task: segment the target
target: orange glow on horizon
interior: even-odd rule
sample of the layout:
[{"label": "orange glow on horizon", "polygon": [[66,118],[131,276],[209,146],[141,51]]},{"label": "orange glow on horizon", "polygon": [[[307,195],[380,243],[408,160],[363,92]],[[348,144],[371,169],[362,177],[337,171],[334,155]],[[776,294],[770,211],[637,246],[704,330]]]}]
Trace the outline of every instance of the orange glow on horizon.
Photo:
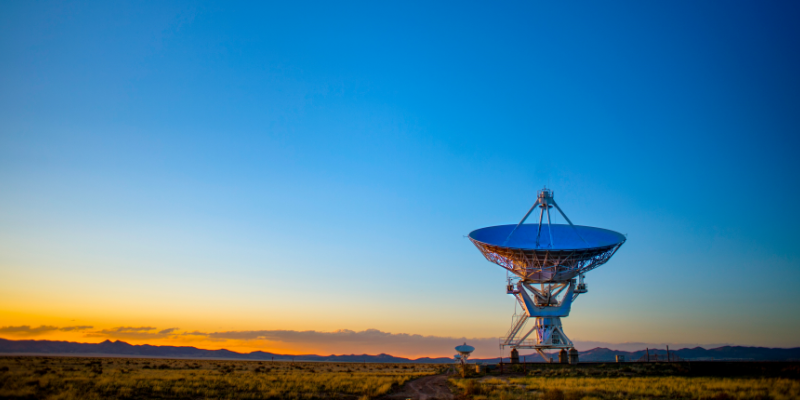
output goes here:
[{"label": "orange glow on horizon", "polygon": [[[0,338],[10,340],[38,340],[61,341],[83,343],[99,343],[109,340],[113,342],[119,341],[134,345],[141,345],[194,347],[205,350],[228,350],[240,353],[247,353],[258,351],[286,355],[303,355],[307,354],[328,355],[333,353],[319,352],[323,350],[317,346],[298,346],[284,345],[278,342],[271,342],[264,340],[210,340],[203,338],[175,337],[152,339],[138,339],[103,337],[86,334],[75,334],[59,332],[57,333],[48,333],[37,335],[19,335],[1,334]],[[406,357],[409,355],[391,354],[400,357]]]}]

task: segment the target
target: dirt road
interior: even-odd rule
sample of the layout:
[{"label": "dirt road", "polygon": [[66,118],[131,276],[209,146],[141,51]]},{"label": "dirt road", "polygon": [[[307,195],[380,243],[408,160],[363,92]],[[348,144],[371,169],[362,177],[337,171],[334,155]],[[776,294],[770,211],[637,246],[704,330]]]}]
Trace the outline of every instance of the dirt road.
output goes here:
[{"label": "dirt road", "polygon": [[388,395],[381,397],[381,399],[388,400],[403,400],[407,399],[422,400],[451,400],[455,398],[447,386],[447,375],[435,375],[420,378],[408,382],[397,391]]}]

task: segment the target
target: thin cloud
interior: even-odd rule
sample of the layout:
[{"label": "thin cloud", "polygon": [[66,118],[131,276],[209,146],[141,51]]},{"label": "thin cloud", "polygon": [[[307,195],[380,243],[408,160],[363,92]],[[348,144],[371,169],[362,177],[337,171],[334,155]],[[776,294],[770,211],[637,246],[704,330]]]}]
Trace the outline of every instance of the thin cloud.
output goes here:
[{"label": "thin cloud", "polygon": [[323,354],[399,354],[419,356],[432,355],[440,356],[444,355],[449,356],[455,346],[467,342],[478,348],[484,349],[484,356],[489,357],[495,356],[493,350],[498,348],[498,340],[494,338],[460,338],[400,333],[396,334],[373,329],[368,329],[363,331],[341,330],[331,332],[279,330],[239,331],[214,332],[206,334],[209,338],[235,340],[278,343]]},{"label": "thin cloud", "polygon": [[422,341],[463,340],[464,338],[459,339],[450,337],[427,336],[403,333],[395,334],[374,329],[369,329],[359,332],[345,329],[332,332],[308,331],[280,330],[238,331],[231,331],[208,333],[208,337],[224,339],[253,340],[265,340],[289,343],[305,343],[314,342],[337,343],[358,343],[362,344],[373,343],[417,343]]},{"label": "thin cloud", "polygon": [[110,332],[119,333],[137,333],[151,331],[156,329],[156,327],[115,327],[117,328],[107,329],[100,332],[105,332],[112,333]]},{"label": "thin cloud", "polygon": [[60,327],[45,325],[34,328],[25,324],[20,326],[6,326],[0,327],[0,333],[8,334],[18,336],[35,336],[57,331],[62,331],[66,332],[73,331],[79,332],[94,328],[91,326],[76,326]]},{"label": "thin cloud", "polygon": [[179,335],[184,336],[199,336],[208,337],[209,334],[205,332],[196,331],[193,331],[189,332],[184,332],[179,334]]},{"label": "thin cloud", "polygon": [[156,331],[157,327],[115,327],[117,328],[105,329],[87,334],[90,337],[104,337],[118,339],[132,339],[136,340],[161,339],[175,335],[174,331],[180,328],[170,328],[159,331]]},{"label": "thin cloud", "polygon": [[5,326],[0,328],[0,333],[7,333],[15,335],[31,336],[38,335],[49,332],[58,330],[58,327],[52,326],[40,326],[36,328],[33,328],[27,325],[20,326]]},{"label": "thin cloud", "polygon": [[93,329],[93,326],[74,326],[70,327],[63,327],[59,328],[59,331],[78,331],[78,332],[87,330],[92,329]]}]

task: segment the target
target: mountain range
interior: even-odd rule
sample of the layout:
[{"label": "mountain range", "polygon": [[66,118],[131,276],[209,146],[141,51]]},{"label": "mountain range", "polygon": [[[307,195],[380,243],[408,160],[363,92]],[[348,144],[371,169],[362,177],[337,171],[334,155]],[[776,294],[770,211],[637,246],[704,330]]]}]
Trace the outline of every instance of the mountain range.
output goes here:
[{"label": "mountain range", "polygon": [[[210,359],[337,362],[422,363],[450,363],[454,360],[448,357],[432,358],[426,357],[415,359],[403,358],[385,354],[373,355],[292,355],[278,354],[260,351],[241,353],[223,349],[217,350],[208,350],[185,346],[132,345],[126,342],[109,340],[99,343],[84,343],[42,340],[14,340],[0,339],[0,354],[39,354],[44,355],[109,356]],[[800,348],[774,348],[730,346],[706,349],[700,347],[671,350],[670,353],[685,360],[756,361],[793,361],[800,360]],[[590,350],[580,352],[580,360],[584,362],[614,362],[617,355],[624,356],[627,361],[635,361],[645,356],[646,350],[630,352],[600,348],[595,348]],[[647,349],[651,358],[666,359],[666,349]],[[521,355],[527,362],[540,362],[543,360],[536,354]],[[491,363],[500,362],[499,358],[470,360]],[[510,360],[504,357],[505,363]]]},{"label": "mountain range", "polygon": [[141,357],[212,359],[261,360],[290,361],[341,362],[420,363],[452,363],[452,358],[427,358],[411,359],[391,356],[386,354],[372,355],[335,355],[323,356],[310,354],[300,355],[288,355],[257,351],[246,353],[239,353],[224,349],[216,350],[199,349],[195,347],[185,346],[170,346],[134,345],[121,341],[113,341],[107,340],[100,343],[83,343],[60,341],[38,340],[14,340],[0,339],[0,354],[49,354],[82,356],[91,355]]},{"label": "mountain range", "polygon": [[[717,348],[707,349],[700,347],[670,350],[671,357],[677,355],[680,359],[691,361],[767,361],[795,361],[800,360],[800,348],[775,348],[732,346],[725,346]],[[644,358],[648,352],[652,361],[656,357],[661,360],[666,360],[666,349],[652,349],[630,352],[600,348],[596,348],[586,351],[580,352],[580,360],[588,362],[595,361],[599,362],[608,361],[614,361],[617,355],[624,356],[627,361],[634,361]]]}]

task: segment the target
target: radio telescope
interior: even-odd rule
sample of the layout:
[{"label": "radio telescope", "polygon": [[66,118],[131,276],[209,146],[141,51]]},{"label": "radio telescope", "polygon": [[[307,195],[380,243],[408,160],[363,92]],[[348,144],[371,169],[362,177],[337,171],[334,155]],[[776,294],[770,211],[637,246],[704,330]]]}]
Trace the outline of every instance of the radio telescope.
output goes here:
[{"label": "radio telescope", "polygon": [[[584,274],[606,263],[626,240],[625,236],[614,231],[586,226],[573,225],[554,200],[552,190],[545,188],[538,192],[537,200],[517,225],[502,225],[483,228],[473,231],[467,236],[488,260],[504,268],[514,276],[508,280],[507,293],[515,297],[524,312],[512,317],[511,327],[506,336],[501,339],[501,348],[510,347],[514,349],[534,349],[548,362],[545,350],[554,349],[572,349],[573,344],[563,331],[560,318],[568,316],[573,302],[579,294],[587,292]],[[568,224],[551,224],[550,211],[554,207],[561,214]],[[536,207],[541,208],[538,224],[524,224]],[[530,318],[534,319],[533,327],[524,330]],[[543,220],[545,214],[547,218],[545,227]]]},{"label": "radio telescope", "polygon": [[454,356],[457,364],[461,366],[461,373],[463,377],[467,377],[467,366],[468,360],[471,354],[475,349],[475,348],[464,343],[463,345],[456,346],[455,350],[459,353]]},{"label": "radio telescope", "polygon": [[456,346],[455,349],[458,353],[455,357],[457,361],[459,361],[462,365],[467,363],[468,359],[471,354],[475,349],[475,348],[464,343],[463,345]]}]

